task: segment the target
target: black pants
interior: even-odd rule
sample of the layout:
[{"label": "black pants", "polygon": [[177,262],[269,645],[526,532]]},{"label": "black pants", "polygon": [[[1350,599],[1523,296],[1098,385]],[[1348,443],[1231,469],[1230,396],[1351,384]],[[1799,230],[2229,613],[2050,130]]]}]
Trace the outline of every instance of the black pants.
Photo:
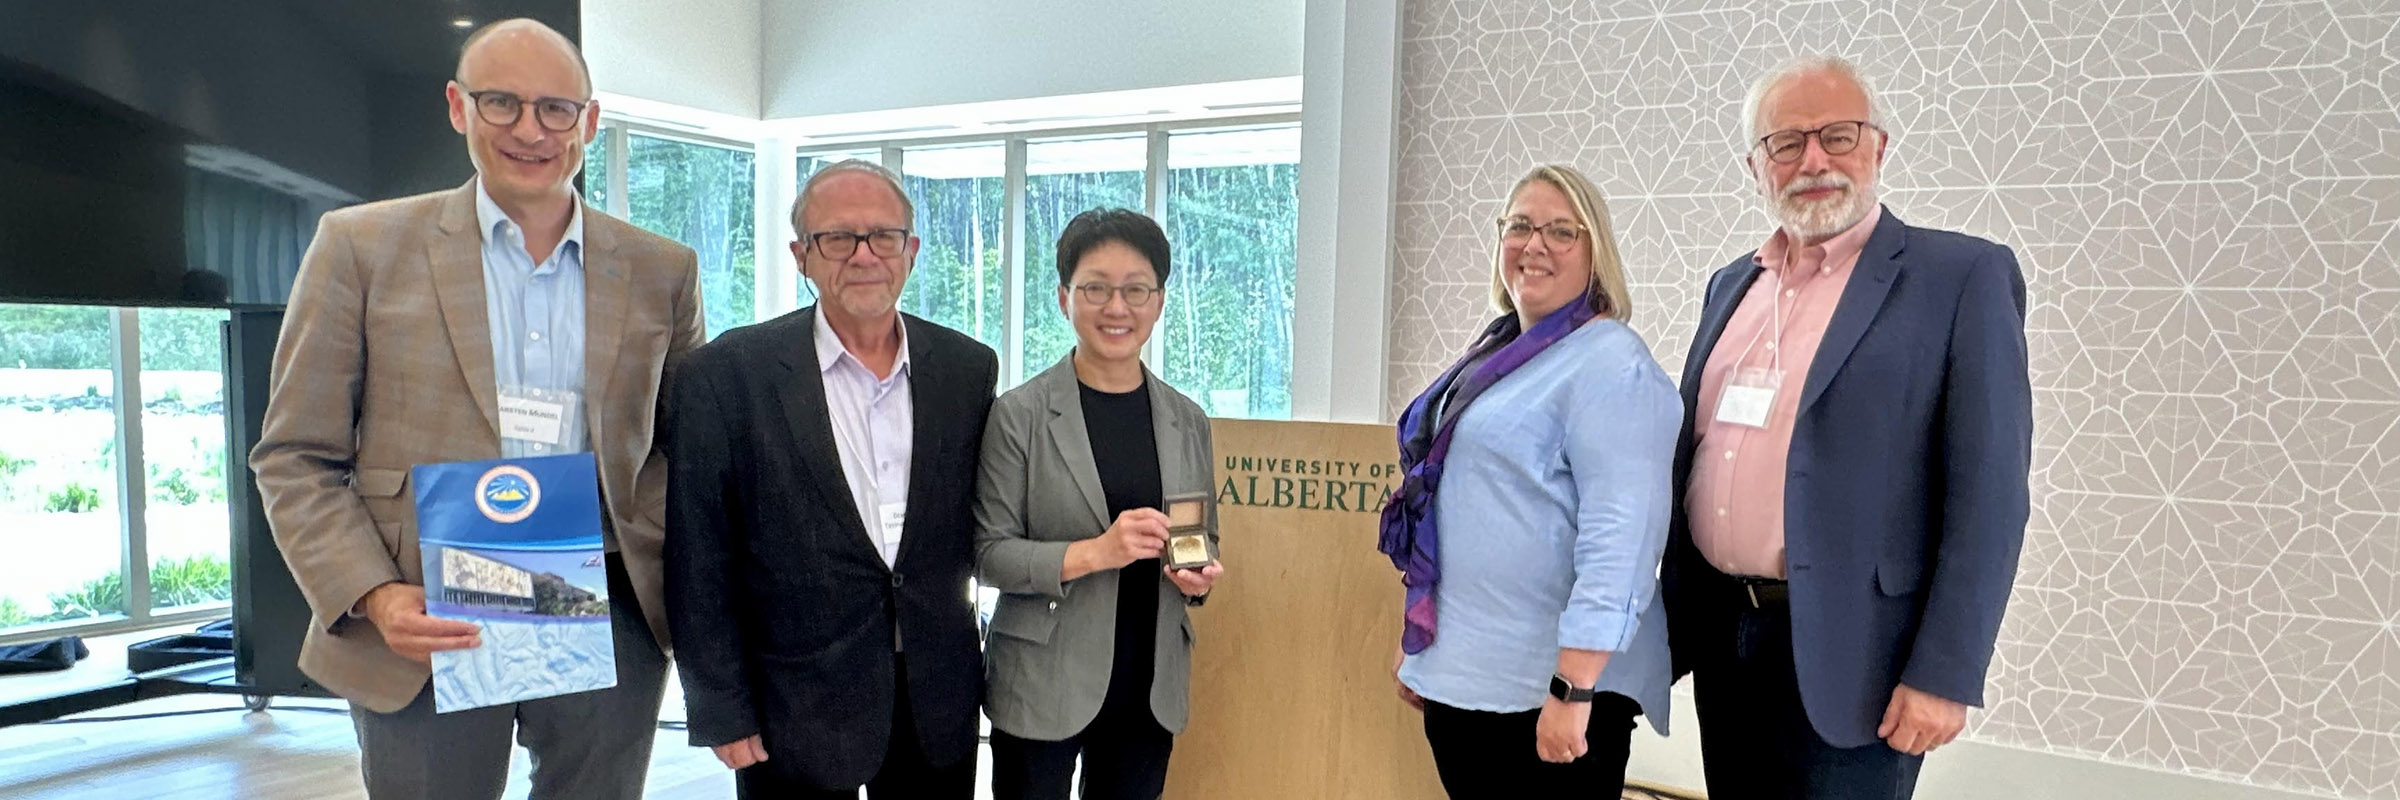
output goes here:
[{"label": "black pants", "polygon": [[1702,643],[1713,651],[1693,673],[1708,796],[1713,800],[1908,800],[1912,795],[1923,758],[1898,752],[1880,742],[1857,748],[1837,748],[1822,739],[1806,716],[1796,682],[1789,605],[1774,602],[1755,609],[1746,602],[1726,616],[1720,640]]},{"label": "black pants", "polygon": [[1083,768],[1079,797],[1083,800],[1154,800],[1162,794],[1174,737],[1158,724],[1144,697],[1137,702],[1109,702],[1089,726],[1075,736],[1062,741],[1041,741],[1021,738],[995,728],[991,734],[994,800],[1067,800],[1079,754]]},{"label": "black pants", "polygon": [[[896,656],[893,727],[887,753],[879,771],[865,786],[869,800],[970,800],[974,795],[976,756],[972,753],[955,763],[937,766],[929,763],[916,733],[904,658]],[[760,800],[856,800],[858,786],[830,790],[818,789],[783,774],[769,773],[766,763],[736,771],[737,797]]]},{"label": "black pants", "polygon": [[1444,788],[1453,800],[1537,798],[1613,798],[1623,785],[1631,734],[1641,707],[1632,699],[1609,692],[1595,697],[1586,731],[1588,753],[1572,762],[1561,764],[1541,760],[1536,749],[1539,709],[1510,713],[1465,710],[1425,700],[1424,728]]}]

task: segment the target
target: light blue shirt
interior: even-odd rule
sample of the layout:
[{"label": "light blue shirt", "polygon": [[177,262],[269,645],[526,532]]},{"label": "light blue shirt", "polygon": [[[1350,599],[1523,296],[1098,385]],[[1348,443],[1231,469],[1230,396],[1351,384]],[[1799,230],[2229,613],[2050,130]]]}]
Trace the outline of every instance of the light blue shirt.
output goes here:
[{"label": "light blue shirt", "polygon": [[571,391],[577,399],[562,410],[562,445],[539,444],[503,436],[502,457],[516,458],[588,451],[588,436],[581,399],[585,381],[585,276],[581,258],[584,234],[581,199],[576,202],[563,240],[547,258],[537,264],[527,252],[521,226],[509,219],[476,181],[476,215],[482,243],[483,276],[496,385],[503,397],[518,390]]},{"label": "light blue shirt", "polygon": [[862,522],[888,567],[895,563],[903,532],[886,510],[904,519],[913,455],[913,397],[909,383],[910,363],[906,325],[896,319],[899,340],[897,356],[890,375],[880,378],[848,351],[827,321],[820,306],[815,313],[814,338],[832,428],[843,473]]},{"label": "light blue shirt", "polygon": [[1463,410],[1436,498],[1441,580],[1434,593],[1438,633],[1429,648],[1404,660],[1400,680],[1424,697],[1461,709],[1516,713],[1542,706],[1561,647],[1612,653],[1596,687],[1638,700],[1655,730],[1666,733],[1671,678],[1664,609],[1656,602],[1657,572],[1669,525],[1673,450],[1684,415],[1680,396],[1639,335],[1615,320],[1596,319],[1562,339],[1487,390]]}]

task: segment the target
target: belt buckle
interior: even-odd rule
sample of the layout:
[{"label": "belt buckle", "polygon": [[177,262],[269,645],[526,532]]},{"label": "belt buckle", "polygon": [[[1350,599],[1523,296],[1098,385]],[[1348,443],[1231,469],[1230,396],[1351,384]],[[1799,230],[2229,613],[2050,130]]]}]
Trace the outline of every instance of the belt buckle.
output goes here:
[{"label": "belt buckle", "polygon": [[1744,587],[1750,601],[1753,609],[1762,609],[1763,607],[1756,593],[1756,584],[1745,582]]}]

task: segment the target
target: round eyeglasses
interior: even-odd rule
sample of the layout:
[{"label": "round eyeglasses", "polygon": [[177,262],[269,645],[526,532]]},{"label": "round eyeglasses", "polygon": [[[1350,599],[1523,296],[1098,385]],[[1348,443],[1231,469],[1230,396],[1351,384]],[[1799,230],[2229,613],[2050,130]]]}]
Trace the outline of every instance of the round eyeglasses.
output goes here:
[{"label": "round eyeglasses", "polygon": [[515,93],[497,90],[467,92],[479,116],[487,124],[503,127],[512,127],[519,121],[528,105],[533,107],[537,123],[543,128],[552,132],[567,132],[575,129],[587,103],[556,97],[542,97],[529,100]]}]

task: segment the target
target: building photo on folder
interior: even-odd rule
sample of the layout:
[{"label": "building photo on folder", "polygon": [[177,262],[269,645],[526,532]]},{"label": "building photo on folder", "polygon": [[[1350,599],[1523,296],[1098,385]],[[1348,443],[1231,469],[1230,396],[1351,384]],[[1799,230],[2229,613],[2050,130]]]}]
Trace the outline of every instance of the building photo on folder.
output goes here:
[{"label": "building photo on folder", "polygon": [[482,628],[480,647],[432,653],[435,706],[442,713],[612,687],[616,682],[604,553],[599,523],[596,469],[591,454],[419,465],[413,471],[429,615],[474,623]]}]

